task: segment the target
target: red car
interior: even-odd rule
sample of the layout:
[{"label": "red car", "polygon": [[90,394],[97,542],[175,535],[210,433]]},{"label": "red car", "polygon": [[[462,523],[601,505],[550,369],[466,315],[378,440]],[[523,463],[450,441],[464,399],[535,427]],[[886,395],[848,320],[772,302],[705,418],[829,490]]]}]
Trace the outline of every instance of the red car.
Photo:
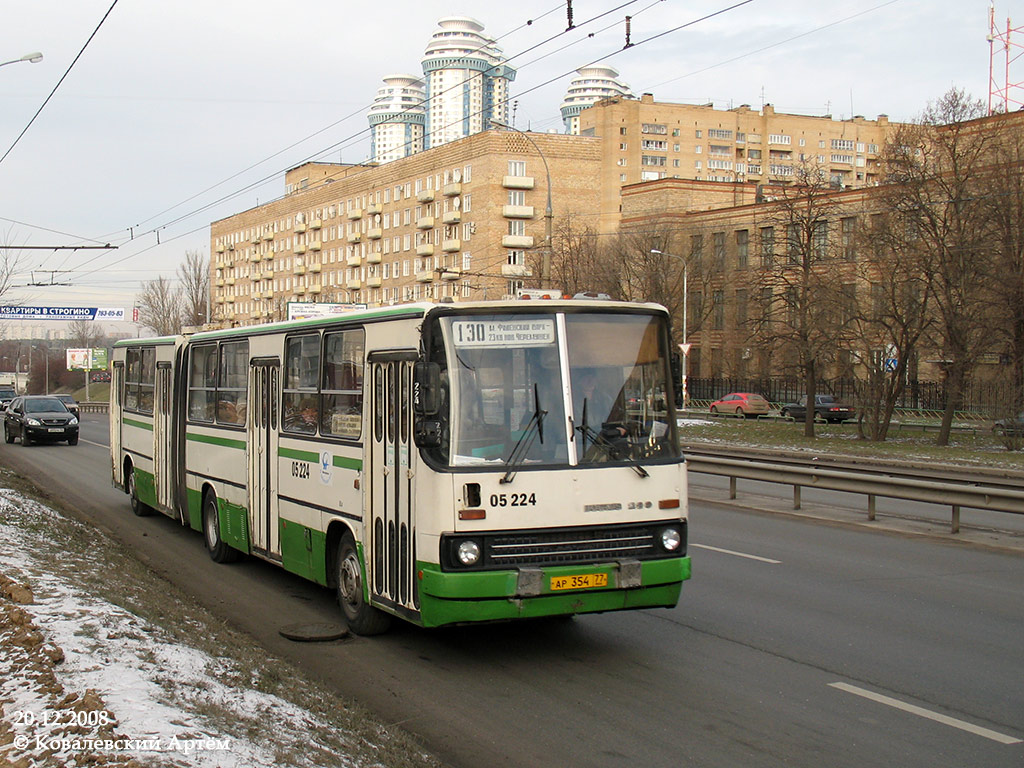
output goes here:
[{"label": "red car", "polygon": [[770,404],[763,396],[753,393],[730,393],[712,403],[710,407],[710,413],[718,413],[733,414],[740,416],[767,414],[770,409]]}]

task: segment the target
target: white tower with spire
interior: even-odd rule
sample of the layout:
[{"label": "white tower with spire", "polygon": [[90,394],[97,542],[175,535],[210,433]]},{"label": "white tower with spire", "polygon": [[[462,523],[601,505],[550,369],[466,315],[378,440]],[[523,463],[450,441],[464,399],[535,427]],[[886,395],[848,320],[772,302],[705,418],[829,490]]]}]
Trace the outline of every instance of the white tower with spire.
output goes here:
[{"label": "white tower with spire", "polygon": [[505,63],[502,52],[493,39],[484,34],[484,25],[470,17],[452,16],[441,18],[426,48],[422,63],[426,86],[427,106],[424,148],[435,147],[490,128],[490,120],[508,121],[509,84],[515,77],[515,70]]}]

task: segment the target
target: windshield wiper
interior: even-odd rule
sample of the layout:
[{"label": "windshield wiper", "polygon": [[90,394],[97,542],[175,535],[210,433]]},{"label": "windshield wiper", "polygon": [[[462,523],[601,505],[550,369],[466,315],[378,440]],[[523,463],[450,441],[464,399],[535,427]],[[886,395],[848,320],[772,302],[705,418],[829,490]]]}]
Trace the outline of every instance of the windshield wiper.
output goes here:
[{"label": "windshield wiper", "polygon": [[504,476],[500,479],[499,483],[504,484],[510,483],[514,479],[518,466],[525,458],[537,437],[539,437],[542,445],[544,441],[543,434],[543,421],[548,412],[541,409],[537,384],[533,383],[534,393],[535,409],[522,434],[514,446],[506,461],[508,468]]},{"label": "windshield wiper", "polygon": [[625,454],[613,443],[590,427],[587,422],[587,402],[584,398],[582,413],[582,424],[574,428],[584,437],[584,450],[588,440],[611,460],[627,460],[630,466],[642,479],[650,475],[639,462]]}]

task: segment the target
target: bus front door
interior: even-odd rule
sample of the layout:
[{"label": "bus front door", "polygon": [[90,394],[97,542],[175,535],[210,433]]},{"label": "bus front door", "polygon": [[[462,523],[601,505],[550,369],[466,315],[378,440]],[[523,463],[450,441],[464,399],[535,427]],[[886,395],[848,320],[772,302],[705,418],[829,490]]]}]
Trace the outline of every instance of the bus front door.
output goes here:
[{"label": "bus front door", "polygon": [[277,358],[252,360],[250,366],[248,396],[248,411],[249,415],[247,431],[249,527],[251,549],[271,559],[279,560],[281,556],[278,526],[277,493],[277,458],[279,363]]},{"label": "bus front door", "polygon": [[172,367],[170,362],[160,361],[157,365],[154,400],[154,459],[153,463],[155,491],[158,508],[172,514],[177,518],[178,512],[174,505],[172,496],[174,479],[171,467],[172,439],[172,422],[171,407],[173,394]]},{"label": "bus front door", "polygon": [[417,354],[411,350],[371,354],[369,358],[372,387],[371,424],[367,495],[370,520],[366,530],[366,566],[371,596],[375,602],[382,603],[407,614],[418,612],[419,600],[415,575],[416,562],[414,497],[415,453],[411,446],[411,394],[412,368]]}]

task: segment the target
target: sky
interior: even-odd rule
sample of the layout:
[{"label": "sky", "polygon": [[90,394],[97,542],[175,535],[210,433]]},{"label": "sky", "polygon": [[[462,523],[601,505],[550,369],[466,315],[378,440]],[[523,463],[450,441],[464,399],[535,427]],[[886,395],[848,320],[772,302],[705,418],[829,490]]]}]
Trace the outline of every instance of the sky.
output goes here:
[{"label": "sky", "polygon": [[[127,0],[0,0],[0,63],[39,50],[44,59],[0,66],[0,245],[22,247],[16,286],[0,303],[131,308],[144,281],[174,276],[188,249],[209,253],[209,223],[278,198],[284,193],[284,171],[309,160],[360,162],[369,153],[367,110],[386,74],[422,74],[419,61],[439,17],[468,14],[480,20],[518,72],[512,87],[516,128],[561,132],[559,106],[575,68],[598,61],[614,66],[636,94],[650,92],[658,102],[710,103],[724,109],[745,104],[801,114],[910,120],[953,86],[987,102],[989,82],[988,0],[636,0],[574,0],[574,29],[567,32],[566,3],[555,0],[520,0],[514,4],[460,0],[392,0],[379,6],[322,0],[179,0],[166,4]],[[996,0],[996,24],[1024,23],[1024,0]],[[117,250],[36,250],[24,246],[106,246]],[[1011,80],[1024,80],[1024,60],[1011,67]],[[624,49],[626,15],[631,17],[631,46]]]}]

